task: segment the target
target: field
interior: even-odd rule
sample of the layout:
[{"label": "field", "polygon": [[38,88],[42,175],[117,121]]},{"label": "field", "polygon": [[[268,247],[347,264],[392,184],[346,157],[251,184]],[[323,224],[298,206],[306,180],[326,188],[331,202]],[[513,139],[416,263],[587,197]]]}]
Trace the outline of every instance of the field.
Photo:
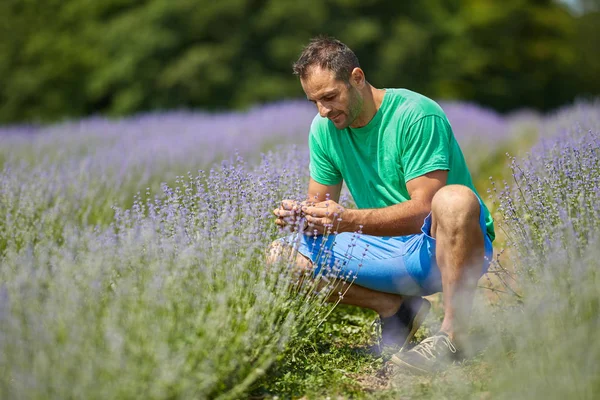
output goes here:
[{"label": "field", "polygon": [[[498,236],[492,270],[481,280],[472,322],[470,359],[444,373],[428,377],[413,377],[394,370],[386,363],[392,353],[378,348],[377,316],[372,312],[325,302],[330,286],[318,293],[307,286],[289,285],[294,278],[285,262],[265,269],[265,248],[283,234],[275,226],[271,212],[283,198],[303,199],[308,176],[307,131],[315,111],[305,102],[281,102],[243,112],[214,114],[185,112],[140,115],[120,120],[93,118],[43,127],[15,126],[0,129],[0,399],[106,399],[362,398],[593,399],[600,394],[600,272],[600,101],[574,104],[546,115],[525,111],[503,116],[468,103],[443,103],[479,191],[495,217]],[[442,315],[439,295],[433,295],[433,310],[417,335],[421,339],[438,328]],[[344,192],[344,204],[352,207],[352,198]]]}]

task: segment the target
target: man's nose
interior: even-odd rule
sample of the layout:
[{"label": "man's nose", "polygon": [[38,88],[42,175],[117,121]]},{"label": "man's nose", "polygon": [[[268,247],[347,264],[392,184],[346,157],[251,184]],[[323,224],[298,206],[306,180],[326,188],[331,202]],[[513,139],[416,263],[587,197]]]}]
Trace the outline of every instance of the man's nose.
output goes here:
[{"label": "man's nose", "polygon": [[317,103],[318,110],[321,117],[326,118],[327,116],[331,110],[329,107],[327,107],[321,103]]}]

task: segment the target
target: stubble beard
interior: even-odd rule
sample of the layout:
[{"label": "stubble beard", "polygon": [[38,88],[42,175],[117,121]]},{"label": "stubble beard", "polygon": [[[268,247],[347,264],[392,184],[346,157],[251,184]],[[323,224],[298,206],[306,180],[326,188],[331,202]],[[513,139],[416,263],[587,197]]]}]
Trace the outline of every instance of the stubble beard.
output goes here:
[{"label": "stubble beard", "polygon": [[360,94],[356,88],[351,87],[351,99],[348,111],[348,123],[347,127],[350,127],[357,119],[360,115],[362,108],[363,100]]}]

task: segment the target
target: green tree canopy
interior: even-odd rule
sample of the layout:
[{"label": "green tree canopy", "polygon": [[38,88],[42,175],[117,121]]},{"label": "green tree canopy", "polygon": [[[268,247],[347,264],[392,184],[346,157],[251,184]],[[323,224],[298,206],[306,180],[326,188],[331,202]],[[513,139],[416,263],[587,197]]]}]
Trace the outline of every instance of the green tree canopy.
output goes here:
[{"label": "green tree canopy", "polygon": [[179,108],[225,109],[246,107],[255,103],[302,96],[301,87],[291,73],[291,65],[310,38],[321,33],[335,36],[355,50],[370,81],[379,87],[407,87],[438,99],[466,99],[503,111],[521,107],[530,107],[545,110],[570,102],[576,95],[599,94],[598,14],[592,11],[582,14],[571,13],[565,5],[549,0],[424,0],[417,2],[392,2],[384,0],[109,0],[3,0],[0,5],[0,122],[43,121],[93,114],[123,115],[143,111]]}]

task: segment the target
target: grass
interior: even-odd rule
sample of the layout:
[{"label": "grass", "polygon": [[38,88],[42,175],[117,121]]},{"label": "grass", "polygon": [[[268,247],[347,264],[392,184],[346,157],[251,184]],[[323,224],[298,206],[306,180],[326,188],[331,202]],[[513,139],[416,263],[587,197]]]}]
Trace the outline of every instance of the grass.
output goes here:
[{"label": "grass", "polygon": [[[336,308],[326,323],[321,326],[314,337],[304,341],[292,357],[276,364],[251,393],[253,399],[295,398],[318,399],[327,398],[384,399],[447,398],[486,398],[489,394],[489,387],[492,376],[492,366],[482,352],[445,372],[434,376],[413,376],[397,370],[388,362],[395,349],[380,349],[378,342],[377,324],[373,324],[377,317],[376,313],[355,307],[341,305]],[[430,297],[433,305],[431,313],[415,336],[413,345],[437,330],[441,324],[442,314],[440,295],[434,295]],[[482,324],[491,306],[481,292],[476,312],[479,316],[478,324]],[[486,346],[487,339],[480,325],[479,332],[474,328],[472,335],[482,348]]]}]

